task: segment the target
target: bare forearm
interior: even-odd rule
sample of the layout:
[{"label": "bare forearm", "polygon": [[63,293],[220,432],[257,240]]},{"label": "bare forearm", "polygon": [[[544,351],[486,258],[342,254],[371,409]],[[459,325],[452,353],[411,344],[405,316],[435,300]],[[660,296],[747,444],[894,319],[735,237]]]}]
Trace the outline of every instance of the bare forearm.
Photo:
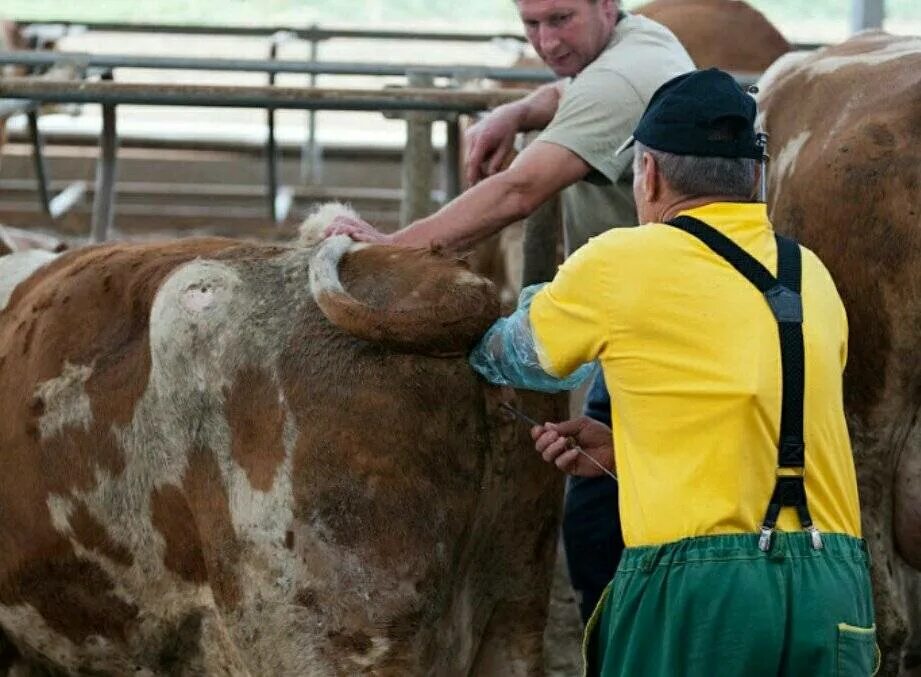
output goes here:
[{"label": "bare forearm", "polygon": [[403,246],[426,247],[434,246],[450,251],[462,251],[470,248],[478,242],[508,225],[528,215],[533,210],[524,187],[517,185],[513,178],[505,172],[484,180],[449,203],[431,216],[420,220],[394,235],[394,242]]}]

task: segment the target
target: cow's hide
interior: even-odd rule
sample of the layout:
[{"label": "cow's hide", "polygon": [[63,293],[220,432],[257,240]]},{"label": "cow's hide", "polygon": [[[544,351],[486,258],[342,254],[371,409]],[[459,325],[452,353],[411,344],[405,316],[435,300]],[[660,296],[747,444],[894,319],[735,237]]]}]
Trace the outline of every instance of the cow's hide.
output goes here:
[{"label": "cow's hide", "polygon": [[[16,255],[18,283],[0,310],[0,672],[14,664],[82,674],[379,675],[521,675],[538,673],[562,484],[557,473],[535,457],[526,428],[499,415],[498,404],[509,398],[545,421],[562,415],[547,398],[489,388],[472,373],[464,358],[424,355],[461,352],[497,314],[495,291],[455,261],[427,252],[347,244],[336,238],[316,247],[272,246],[213,238],[142,244],[109,244],[36,259],[34,251]],[[345,332],[325,318],[311,292],[312,283],[326,308],[368,306],[342,319],[354,331],[382,339],[372,343]],[[431,324],[413,344],[414,316]]]},{"label": "cow's hide", "polygon": [[921,157],[921,39],[870,32],[811,55],[790,56],[766,74],[762,90],[763,116],[774,158],[770,174],[771,217],[778,230],[792,234],[822,257],[837,282],[849,315],[850,345],[845,381],[846,404],[860,486],[864,533],[871,547],[879,635],[885,655],[884,674],[895,674],[903,639],[907,635],[901,667],[906,674],[921,675],[921,378]]},{"label": "cow's hide", "polygon": [[742,0],[655,0],[633,10],[668,27],[683,45],[698,68],[715,67],[730,71],[760,73],[790,49],[790,45],[778,30],[759,12]]}]

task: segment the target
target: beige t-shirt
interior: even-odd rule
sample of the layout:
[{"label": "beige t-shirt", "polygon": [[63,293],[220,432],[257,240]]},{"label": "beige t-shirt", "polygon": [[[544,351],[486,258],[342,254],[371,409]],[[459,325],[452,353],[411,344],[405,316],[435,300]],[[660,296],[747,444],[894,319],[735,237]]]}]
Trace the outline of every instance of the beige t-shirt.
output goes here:
[{"label": "beige t-shirt", "polygon": [[536,140],[558,144],[575,153],[594,168],[587,177],[562,191],[567,256],[589,239],[613,227],[637,225],[637,218],[632,192],[632,151],[615,156],[615,151],[633,132],[652,95],[663,83],[676,76],[694,69],[694,64],[684,48],[673,34],[659,23],[638,15],[624,14],[618,22],[608,45],[598,58],[566,84],[556,115]]}]

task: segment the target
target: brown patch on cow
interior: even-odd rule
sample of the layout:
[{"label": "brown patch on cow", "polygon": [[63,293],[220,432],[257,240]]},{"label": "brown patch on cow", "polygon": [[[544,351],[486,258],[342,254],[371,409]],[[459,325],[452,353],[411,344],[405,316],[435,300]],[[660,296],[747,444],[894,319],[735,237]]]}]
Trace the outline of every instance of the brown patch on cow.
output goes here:
[{"label": "brown patch on cow", "polygon": [[[632,10],[664,25],[673,32],[685,48],[698,68],[717,67],[729,71],[760,73],[778,58],[790,50],[790,45],[778,30],[758,11],[746,3],[735,0],[655,0]],[[726,39],[728,36],[745,36],[740,39]]]},{"label": "brown patch on cow", "polygon": [[295,540],[294,532],[291,530],[287,530],[285,534],[285,548],[289,550],[293,550],[294,546]]},{"label": "brown patch on cow", "polygon": [[[921,430],[913,441],[906,444],[901,450],[901,456],[895,475],[894,508],[894,533],[898,551],[910,565],[921,572]],[[910,426],[921,428],[921,423],[917,414]],[[921,402],[916,406],[921,407]]]},{"label": "brown patch on cow", "polygon": [[256,368],[244,368],[239,371],[232,387],[225,391],[227,420],[231,431],[233,457],[245,472],[252,487],[259,491],[268,492],[271,488],[279,467],[283,463],[285,456],[283,437],[286,412],[280,401],[280,390],[270,375]]},{"label": "brown patch on cow", "polygon": [[96,470],[101,469],[116,477],[123,471],[125,460],[114,433],[100,422],[94,421],[87,430],[80,425],[67,425],[54,436],[41,440],[37,455],[44,469],[43,482],[48,494],[66,495],[73,491],[88,491],[96,485],[97,479]]},{"label": "brown patch on cow", "polygon": [[80,501],[70,516],[69,522],[75,538],[79,543],[89,550],[93,550],[115,562],[124,566],[132,566],[134,559],[130,551],[124,546],[114,541],[102,525],[92,516],[84,503]]},{"label": "brown patch on cow", "polygon": [[[46,504],[49,493],[66,496],[77,490],[88,490],[95,486],[97,468],[117,477],[125,462],[111,427],[131,423],[136,404],[147,387],[150,365],[148,320],[153,300],[164,279],[183,263],[240,246],[236,241],[213,238],[183,240],[170,243],[116,244],[85,248],[62,254],[17,286],[7,306],[0,312],[0,353],[6,357],[0,372],[0,400],[4,408],[0,423],[0,544],[0,582],[27,562],[42,561],[46,553],[60,546],[62,537],[54,528]],[[88,430],[81,426],[68,426],[50,439],[40,440],[38,422],[46,406],[34,399],[38,385],[63,374],[65,364],[93,367],[84,388],[90,400],[93,419]],[[112,288],[102,303],[99,280],[109,274]]]},{"label": "brown patch on cow", "polygon": [[136,621],[138,611],[135,606],[124,601],[115,594],[113,583],[104,570],[94,563],[78,557],[71,552],[59,551],[58,555],[35,561],[16,575],[14,587],[0,590],[0,603],[11,605],[26,603],[34,607],[49,627],[79,645],[92,635],[97,635],[116,642],[125,642]]},{"label": "brown patch on cow", "polygon": [[151,497],[151,523],[163,537],[165,543],[164,566],[187,581],[198,584],[204,583],[208,577],[195,517],[182,490],[174,485],[166,485],[152,491]]},{"label": "brown patch on cow", "polygon": [[329,287],[322,291],[314,289],[317,303],[329,321],[352,335],[405,352],[442,356],[464,355],[499,315],[499,303],[494,287],[488,280],[472,273],[463,261],[445,257],[433,251],[386,246],[373,246],[348,253],[341,260],[339,270],[340,281],[347,294],[342,294]]},{"label": "brown patch on cow", "polygon": [[240,591],[235,569],[239,550],[231,518],[227,495],[214,454],[209,449],[197,448],[189,452],[188,463],[181,488],[171,485],[167,485],[153,491],[151,497],[152,524],[163,536],[166,546],[164,565],[185,580],[198,584],[209,582],[219,607],[225,610],[235,608],[240,600]]}]

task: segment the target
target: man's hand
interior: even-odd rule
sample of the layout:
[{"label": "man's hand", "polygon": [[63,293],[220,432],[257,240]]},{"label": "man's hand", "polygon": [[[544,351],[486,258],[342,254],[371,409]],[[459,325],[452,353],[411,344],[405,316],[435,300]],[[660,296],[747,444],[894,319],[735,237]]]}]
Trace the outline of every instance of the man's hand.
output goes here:
[{"label": "man's hand", "polygon": [[466,146],[468,150],[465,165],[466,180],[471,187],[484,178],[497,174],[506,163],[513,149],[515,137],[520,127],[520,115],[514,105],[499,107],[467,130],[465,137]]},{"label": "man's hand", "polygon": [[581,454],[573,446],[573,442],[608,470],[613,470],[614,460],[612,430],[602,423],[588,417],[583,416],[571,420],[531,427],[531,435],[535,443],[535,448],[546,462],[553,463],[561,470],[569,474],[585,477],[596,477],[605,474],[601,469]]},{"label": "man's hand", "polygon": [[392,235],[382,233],[366,222],[362,220],[343,216],[337,216],[327,227],[324,232],[324,237],[330,237],[336,235],[346,235],[355,241],[372,243],[377,244],[392,244]]}]

